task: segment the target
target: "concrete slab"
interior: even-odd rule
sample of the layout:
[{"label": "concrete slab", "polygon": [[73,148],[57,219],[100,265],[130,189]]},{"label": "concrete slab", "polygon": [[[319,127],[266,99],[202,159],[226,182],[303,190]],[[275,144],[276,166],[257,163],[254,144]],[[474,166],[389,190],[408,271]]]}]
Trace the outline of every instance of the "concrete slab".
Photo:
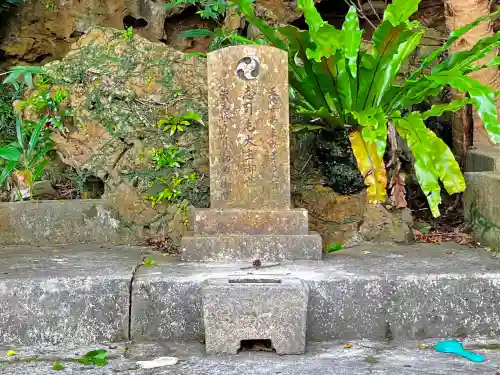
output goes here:
[{"label": "concrete slab", "polygon": [[322,261],[303,261],[255,270],[247,269],[249,264],[186,263],[176,258],[157,257],[158,267],[141,268],[135,277],[132,294],[131,337],[135,340],[191,340],[202,339],[204,331],[201,305],[201,285],[207,278],[223,278],[249,275],[261,277],[297,277],[307,282],[310,291],[307,333],[309,339],[320,340],[339,339],[350,340],[363,338],[377,340],[437,337],[453,335],[500,337],[500,312],[498,308],[500,293],[500,261],[484,250],[464,248],[454,244],[432,245],[421,244],[407,247],[380,247],[373,245],[349,249],[327,257]]},{"label": "concrete slab", "polygon": [[141,261],[141,251],[137,248],[84,245],[74,245],[63,247],[0,247],[0,344],[25,345],[48,344],[69,344],[74,345],[92,343],[103,341],[120,341],[128,338],[130,285],[134,267]]},{"label": "concrete slab", "polygon": [[136,241],[129,230],[122,225],[116,212],[110,204],[103,200],[64,200],[60,201],[16,202],[0,202],[0,245],[45,245],[83,243],[108,243],[135,244]]},{"label": "concrete slab", "polygon": [[[116,374],[139,375],[198,375],[202,374],[219,375],[240,375],[244,374],[267,375],[409,375],[494,375],[500,367],[500,351],[481,342],[464,342],[467,348],[483,354],[487,360],[482,363],[475,363],[450,355],[435,352],[432,348],[434,341],[428,341],[426,349],[419,349],[419,343],[415,342],[406,343],[396,346],[365,341],[351,342],[352,348],[344,349],[345,342],[333,342],[311,343],[305,355],[279,356],[273,353],[253,352],[243,352],[235,356],[205,357],[201,345],[193,344],[164,343],[160,344],[135,344],[126,348],[121,346],[111,354],[110,363],[104,367],[84,366],[73,361],[87,351],[85,350],[62,351],[47,353],[42,349],[36,351],[39,357],[33,358],[30,352],[19,351],[20,359],[0,357],[0,374],[17,375],[53,375],[57,373],[50,368],[55,361],[60,362],[66,367],[56,374],[64,374],[84,373],[88,375],[109,375]],[[135,361],[150,360],[162,356],[174,356],[180,359],[177,365],[149,370],[139,369]],[[127,353],[121,356],[118,351]]]}]

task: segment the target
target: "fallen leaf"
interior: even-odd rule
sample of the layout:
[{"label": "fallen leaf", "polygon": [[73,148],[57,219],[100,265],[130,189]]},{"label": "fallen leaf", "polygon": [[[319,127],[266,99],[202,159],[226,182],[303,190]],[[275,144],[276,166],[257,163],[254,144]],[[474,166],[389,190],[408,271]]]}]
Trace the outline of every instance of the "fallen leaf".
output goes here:
[{"label": "fallen leaf", "polygon": [[349,343],[345,345],[344,344],[344,349],[349,349],[353,347],[353,344]]},{"label": "fallen leaf", "polygon": [[18,353],[17,352],[13,350],[9,350],[7,353],[7,356],[14,356]]},{"label": "fallen leaf", "polygon": [[395,170],[391,179],[390,186],[391,191],[390,198],[392,202],[396,208],[406,208],[408,204],[406,200],[406,188],[405,177],[406,177],[405,173],[401,171],[399,162],[396,170]]}]

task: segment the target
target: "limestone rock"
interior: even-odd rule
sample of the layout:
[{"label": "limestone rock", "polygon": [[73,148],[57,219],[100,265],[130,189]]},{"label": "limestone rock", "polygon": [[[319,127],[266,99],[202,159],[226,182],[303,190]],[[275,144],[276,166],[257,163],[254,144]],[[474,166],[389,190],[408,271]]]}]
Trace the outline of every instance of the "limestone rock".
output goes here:
[{"label": "limestone rock", "polygon": [[309,222],[310,230],[320,233],[322,237],[324,248],[334,242],[339,243],[343,243],[350,240],[355,237],[360,223],[364,215],[366,207],[366,194],[364,191],[360,193],[351,195],[343,195],[335,193],[332,189],[319,185],[315,185],[301,190],[295,194],[294,206],[307,209],[309,213]]},{"label": "limestone rock", "polygon": [[165,19],[181,12],[185,6],[166,8],[163,1],[149,0],[109,0],[105,1],[85,0],[48,0],[44,1],[36,0],[26,0],[24,6],[18,9],[18,14],[12,18],[3,41],[0,45],[0,49],[4,50],[7,57],[34,63],[39,62],[46,58],[57,59],[63,57],[69,49],[72,43],[90,27],[95,26],[103,26],[121,29],[135,23],[137,32],[151,40],[166,39],[164,28]]},{"label": "limestone rock", "polygon": [[380,242],[393,242],[403,244],[407,244],[413,241],[413,233],[411,229],[411,223],[412,217],[408,209],[397,210],[396,212],[390,212],[380,204],[378,205],[367,205],[363,221],[359,228],[360,235],[367,241]]},{"label": "limestone rock", "polygon": [[[169,234],[169,227],[182,232],[178,225],[169,224],[174,218],[176,209],[170,209],[168,204],[159,204],[153,208],[144,197],[149,194],[149,184],[154,164],[151,158],[151,148],[159,148],[174,145],[185,148],[189,155],[188,160],[177,169],[179,173],[194,170],[202,176],[187,199],[197,206],[206,206],[208,199],[208,180],[202,179],[208,168],[208,129],[200,125],[185,126],[185,132],[172,135],[155,126],[159,120],[169,115],[195,111],[206,119],[207,86],[206,81],[206,67],[203,59],[192,58],[186,59],[183,54],[161,43],[153,43],[139,36],[135,36],[130,40],[125,40],[120,30],[96,27],[89,30],[71,49],[64,59],[47,64],[43,69],[56,83],[63,83],[68,92],[72,117],[64,119],[68,132],[64,135],[55,133],[53,138],[58,153],[65,164],[103,180],[105,184],[105,197],[114,203],[123,219],[140,235],[144,232]],[[175,216],[176,221],[184,222]]]}]

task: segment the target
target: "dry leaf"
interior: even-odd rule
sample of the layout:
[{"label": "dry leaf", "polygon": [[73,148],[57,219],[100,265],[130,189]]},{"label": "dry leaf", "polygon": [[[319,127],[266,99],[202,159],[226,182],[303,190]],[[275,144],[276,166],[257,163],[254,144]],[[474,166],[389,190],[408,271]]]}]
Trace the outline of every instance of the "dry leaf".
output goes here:
[{"label": "dry leaf", "polygon": [[400,169],[400,164],[399,162],[396,168],[391,179],[390,185],[391,191],[390,198],[396,208],[407,208],[406,194],[405,173]]}]

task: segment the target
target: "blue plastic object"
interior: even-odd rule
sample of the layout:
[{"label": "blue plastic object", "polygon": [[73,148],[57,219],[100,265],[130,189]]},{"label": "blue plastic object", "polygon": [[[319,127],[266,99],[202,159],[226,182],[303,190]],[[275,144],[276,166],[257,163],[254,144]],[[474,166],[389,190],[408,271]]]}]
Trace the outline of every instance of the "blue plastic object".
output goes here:
[{"label": "blue plastic object", "polygon": [[437,343],[434,347],[436,351],[444,353],[449,353],[457,355],[465,358],[471,361],[476,362],[484,362],[485,360],[484,356],[480,355],[481,354],[471,352],[464,349],[462,343],[455,340],[446,340]]}]

